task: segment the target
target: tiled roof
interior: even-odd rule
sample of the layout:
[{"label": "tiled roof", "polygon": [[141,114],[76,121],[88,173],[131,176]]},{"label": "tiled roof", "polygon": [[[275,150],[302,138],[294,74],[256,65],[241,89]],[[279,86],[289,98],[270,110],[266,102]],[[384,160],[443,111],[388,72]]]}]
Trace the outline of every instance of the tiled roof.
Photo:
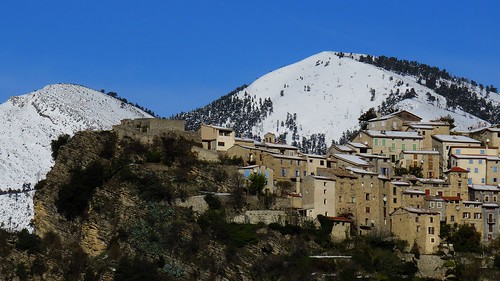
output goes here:
[{"label": "tiled roof", "polygon": [[460,167],[452,167],[452,168],[446,171],[445,172],[445,173],[450,172],[468,173],[468,171],[467,170]]}]

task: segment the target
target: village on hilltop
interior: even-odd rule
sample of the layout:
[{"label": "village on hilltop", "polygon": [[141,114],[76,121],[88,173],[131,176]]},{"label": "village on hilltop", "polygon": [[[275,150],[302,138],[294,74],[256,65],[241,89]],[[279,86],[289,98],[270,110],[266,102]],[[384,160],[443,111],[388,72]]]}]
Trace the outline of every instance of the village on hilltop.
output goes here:
[{"label": "village on hilltop", "polygon": [[236,137],[233,129],[211,125],[204,125],[196,132],[184,131],[184,120],[146,119],[125,120],[112,128],[121,136],[139,137],[145,141],[151,141],[153,136],[165,131],[176,132],[202,145],[196,151],[201,159],[218,162],[219,157],[242,158],[244,165],[238,170],[246,179],[255,172],[264,175],[268,181],[262,192],[286,199],[289,207],[302,218],[315,220],[320,214],[333,222],[332,238],[338,240],[346,239],[354,233],[362,235],[395,236],[408,242],[408,246],[417,245],[421,254],[430,254],[439,251],[442,243],[440,233],[442,225],[472,225],[480,234],[485,243],[499,236],[499,217],[500,177],[499,164],[500,128],[494,126],[466,132],[451,132],[451,123],[443,121],[422,122],[422,118],[404,110],[369,120],[366,129],[361,131],[346,145],[333,145],[325,155],[314,155],[303,153],[296,147],[283,143],[277,143],[274,133],[266,133],[262,142]]}]

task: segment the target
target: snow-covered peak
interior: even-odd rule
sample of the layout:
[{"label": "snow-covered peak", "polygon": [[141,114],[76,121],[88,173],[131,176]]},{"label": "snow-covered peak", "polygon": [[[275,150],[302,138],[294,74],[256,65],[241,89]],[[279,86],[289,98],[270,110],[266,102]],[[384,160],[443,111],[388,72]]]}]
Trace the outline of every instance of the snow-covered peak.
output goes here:
[{"label": "snow-covered peak", "polygon": [[[341,56],[334,52],[321,52],[298,62],[273,71],[259,78],[246,88],[237,94],[240,99],[249,96],[255,101],[271,98],[274,111],[258,124],[254,126],[252,134],[262,136],[267,132],[273,132],[279,135],[288,131],[287,140],[288,144],[294,141],[300,143],[302,135],[306,137],[318,133],[325,133],[327,145],[333,140],[339,139],[344,131],[357,129],[359,116],[373,106],[376,110],[392,94],[403,94],[413,89],[416,95],[410,99],[404,99],[396,103],[396,108],[409,110],[427,121],[448,115],[455,119],[456,130],[465,130],[473,127],[489,125],[490,124],[457,108],[453,109],[447,106],[446,99],[425,86],[418,83],[416,77],[400,75],[369,64],[358,62],[360,54],[348,54]],[[287,121],[291,118],[295,119],[291,122],[293,126],[287,126]],[[230,119],[227,125],[231,125]]]},{"label": "snow-covered peak", "polygon": [[23,184],[27,183],[34,184],[45,177],[53,164],[50,145],[51,141],[64,133],[71,135],[78,131],[85,130],[110,130],[113,124],[118,124],[121,119],[130,118],[152,117],[136,108],[119,100],[86,87],[72,84],[55,84],[47,86],[40,90],[24,95],[12,97],[0,106],[0,162],[0,189],[21,189]]}]

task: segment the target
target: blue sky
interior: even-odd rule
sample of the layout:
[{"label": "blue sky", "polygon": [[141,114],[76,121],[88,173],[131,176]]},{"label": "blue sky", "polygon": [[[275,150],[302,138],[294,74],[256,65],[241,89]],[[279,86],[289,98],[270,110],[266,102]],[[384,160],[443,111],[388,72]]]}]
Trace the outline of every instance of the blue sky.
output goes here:
[{"label": "blue sky", "polygon": [[500,87],[500,5],[495,1],[426,1],[269,1],[254,0],[250,1],[119,1],[20,0],[0,2],[0,102],[4,102],[8,97],[27,93],[52,83],[77,83],[99,90],[113,91],[164,116],[202,106],[243,84],[248,84],[268,72],[322,51],[338,51],[391,56],[420,62],[446,69],[454,75],[467,77],[485,85]]}]

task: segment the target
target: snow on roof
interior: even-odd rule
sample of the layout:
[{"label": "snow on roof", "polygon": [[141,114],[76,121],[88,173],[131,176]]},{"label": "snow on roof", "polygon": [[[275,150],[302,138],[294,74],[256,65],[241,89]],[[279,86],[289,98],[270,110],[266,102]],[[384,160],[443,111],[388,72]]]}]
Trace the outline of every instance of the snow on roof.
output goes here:
[{"label": "snow on roof", "polygon": [[214,125],[204,125],[218,130],[230,131],[234,131],[232,130],[234,129],[225,127]]},{"label": "snow on roof", "polygon": [[235,141],[247,142],[251,142],[254,143],[255,141],[254,139],[244,138],[235,137]]},{"label": "snow on roof", "polygon": [[370,164],[369,163],[358,156],[354,155],[342,154],[334,154],[334,157],[342,160],[348,162],[352,163],[356,165],[366,166],[370,166]]},{"label": "snow on roof", "polygon": [[483,203],[479,201],[465,201],[464,199],[463,203],[465,204],[469,204],[480,205]]},{"label": "snow on roof", "polygon": [[281,148],[293,150],[298,150],[298,148],[294,146],[286,144],[270,143],[263,142],[261,143],[256,143],[257,146],[263,146],[271,148]]},{"label": "snow on roof", "polygon": [[346,169],[355,173],[361,174],[374,175],[378,175],[377,173],[368,171],[361,169],[353,167],[347,167]]},{"label": "snow on roof", "polygon": [[362,131],[364,132],[370,136],[374,137],[385,138],[406,138],[419,139],[423,139],[423,136],[419,136],[417,132],[407,131],[387,131],[369,130],[365,130],[367,131]]},{"label": "snow on roof", "polygon": [[469,189],[470,188],[477,191],[500,191],[500,187],[498,186],[491,185],[487,185],[471,184],[473,185],[469,185]]},{"label": "snow on roof", "polygon": [[409,186],[410,184],[411,183],[400,181],[391,181],[392,184],[397,185],[404,185]]},{"label": "snow on roof", "polygon": [[403,194],[410,194],[425,195],[425,192],[424,191],[416,190],[405,190],[404,189]]},{"label": "snow on roof", "polygon": [[275,154],[271,153],[270,155],[271,155],[276,158],[292,159],[295,160],[306,160],[302,157],[298,156],[291,156],[287,155]]},{"label": "snow on roof", "polygon": [[435,215],[440,213],[429,210],[425,209],[421,209],[410,207],[402,207],[402,209],[412,213],[423,214],[430,214]]},{"label": "snow on roof", "polygon": [[445,183],[447,182],[443,179],[439,179],[425,178],[417,178],[417,181],[424,183]]},{"label": "snow on roof", "polygon": [[323,176],[311,175],[311,177],[315,179],[324,180],[335,181],[335,179],[331,177]]},{"label": "snow on roof", "polygon": [[368,148],[368,146],[362,143],[356,142],[348,142],[347,144],[353,147],[358,148]]},{"label": "snow on roof", "polygon": [[406,154],[432,154],[436,155],[440,154],[439,151],[429,150],[404,150],[403,153]]},{"label": "snow on roof", "polygon": [[259,167],[259,165],[248,165],[250,166],[245,166],[238,168],[241,169],[251,169]]},{"label": "snow on roof", "polygon": [[308,157],[311,158],[325,159],[327,158],[326,155],[322,155],[308,154],[303,154],[303,155]]},{"label": "snow on roof", "polygon": [[500,157],[495,156],[483,155],[477,155],[457,154],[453,154],[450,156],[459,159],[486,159],[490,161],[500,161]]},{"label": "snow on roof", "polygon": [[442,142],[451,142],[466,143],[470,143],[481,144],[481,142],[477,140],[465,136],[457,135],[432,135],[433,138]]},{"label": "snow on roof", "polygon": [[389,157],[390,156],[386,155],[370,154],[368,153],[357,153],[359,154],[355,154],[361,157],[368,158],[375,158],[384,159],[388,159]]},{"label": "snow on roof", "polygon": [[416,129],[421,129],[432,130],[434,127],[427,125],[415,124],[411,124],[409,127]]},{"label": "snow on roof", "polygon": [[338,150],[343,151],[352,151],[350,152],[354,151],[351,147],[344,145],[337,145],[335,146]]},{"label": "snow on roof", "polygon": [[498,204],[494,203],[483,203],[483,205],[481,206],[488,208],[498,208],[499,206]]}]

